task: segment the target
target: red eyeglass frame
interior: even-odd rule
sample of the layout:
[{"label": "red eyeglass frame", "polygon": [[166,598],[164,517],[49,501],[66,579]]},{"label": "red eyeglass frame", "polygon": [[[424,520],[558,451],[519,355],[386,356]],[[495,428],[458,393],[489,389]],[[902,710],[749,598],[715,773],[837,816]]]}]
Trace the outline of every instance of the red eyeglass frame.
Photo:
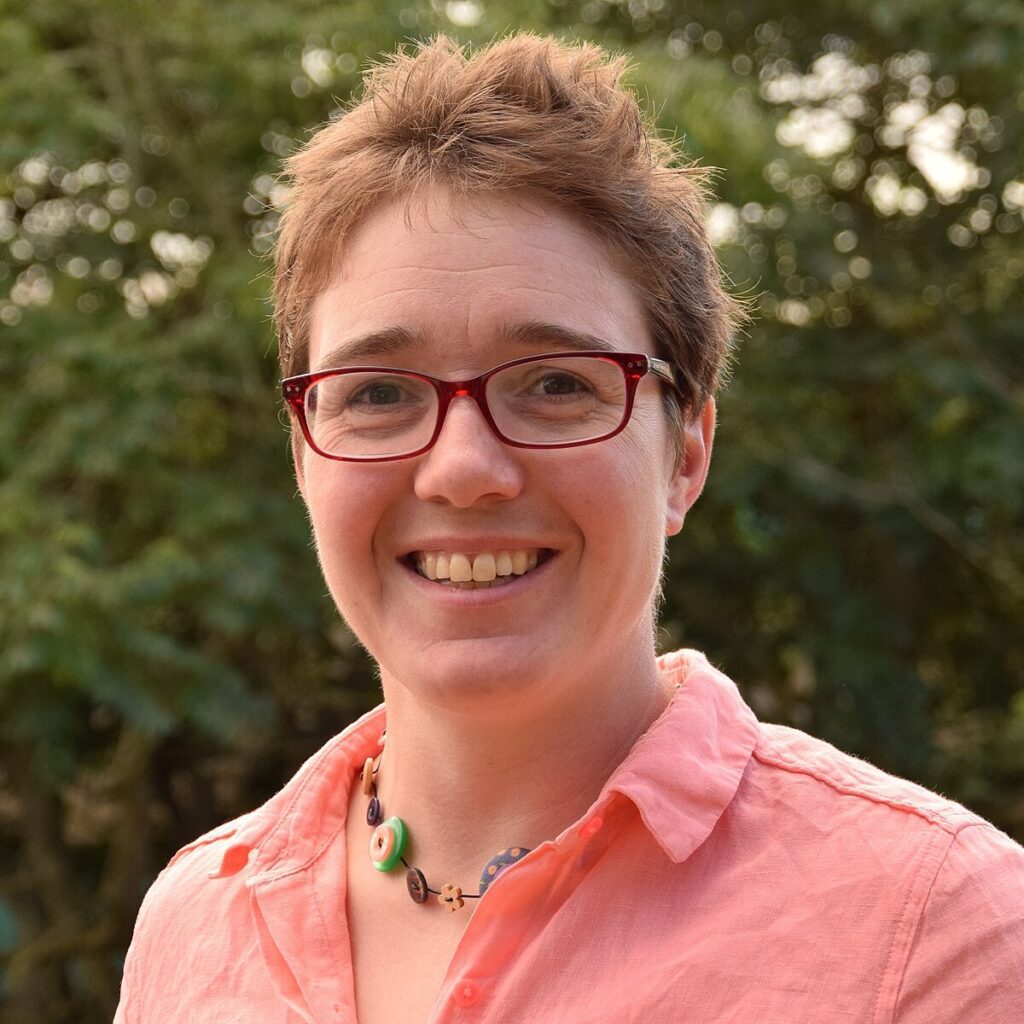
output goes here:
[{"label": "red eyeglass frame", "polygon": [[[576,447],[604,441],[620,433],[630,421],[637,387],[645,375],[651,374],[670,385],[685,403],[684,383],[681,372],[668,361],[641,353],[626,353],[603,350],[555,352],[519,358],[499,364],[479,376],[463,380],[449,381],[399,367],[361,366],[328,369],[284,378],[281,383],[282,396],[298,422],[304,437],[311,449],[324,458],[346,462],[376,462],[395,461],[419,456],[429,450],[435,443],[443,427],[452,400],[457,397],[468,397],[474,400],[493,434],[502,442],[513,447],[528,449],[550,449]],[[623,373],[627,389],[623,419],[615,429],[598,437],[562,443],[542,444],[517,441],[506,437],[497,426],[488,407],[485,391],[487,381],[498,372],[512,366],[556,358],[578,358],[597,357],[618,365]],[[438,413],[434,431],[429,440],[420,449],[399,455],[375,456],[340,456],[326,453],[314,442],[306,419],[305,398],[310,387],[325,378],[355,372],[402,373],[430,384],[438,395]]]}]

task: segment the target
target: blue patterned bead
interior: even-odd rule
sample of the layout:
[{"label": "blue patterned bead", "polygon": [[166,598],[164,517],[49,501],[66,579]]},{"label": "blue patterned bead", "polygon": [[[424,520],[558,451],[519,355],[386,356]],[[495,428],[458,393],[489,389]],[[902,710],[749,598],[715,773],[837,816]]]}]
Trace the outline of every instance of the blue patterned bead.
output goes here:
[{"label": "blue patterned bead", "polygon": [[489,886],[501,871],[520,860],[531,851],[524,847],[512,847],[504,850],[492,857],[485,866],[479,884],[479,891],[481,896],[486,892]]}]

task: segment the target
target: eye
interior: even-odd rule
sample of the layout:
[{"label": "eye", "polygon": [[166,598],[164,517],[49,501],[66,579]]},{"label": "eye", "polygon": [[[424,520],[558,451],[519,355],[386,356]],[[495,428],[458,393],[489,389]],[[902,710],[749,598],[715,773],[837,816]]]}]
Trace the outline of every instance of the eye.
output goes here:
[{"label": "eye", "polygon": [[518,391],[523,398],[562,400],[584,398],[593,396],[597,390],[594,381],[590,380],[585,372],[577,372],[576,368],[569,370],[559,367],[545,366],[530,369],[519,383]]},{"label": "eye", "polygon": [[551,372],[538,379],[537,385],[541,394],[553,396],[564,395],[573,395],[590,392],[591,388],[586,382],[575,376],[564,372]]},{"label": "eye", "polygon": [[396,382],[378,381],[366,385],[355,392],[349,399],[351,404],[385,405],[394,403],[402,400],[403,396],[402,388]]}]

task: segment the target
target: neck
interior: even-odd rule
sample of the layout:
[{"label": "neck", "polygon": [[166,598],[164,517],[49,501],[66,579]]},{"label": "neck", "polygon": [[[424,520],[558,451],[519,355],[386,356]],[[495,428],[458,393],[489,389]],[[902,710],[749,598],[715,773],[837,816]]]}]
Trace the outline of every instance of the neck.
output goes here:
[{"label": "neck", "polygon": [[449,882],[475,893],[482,868],[491,857],[508,847],[523,846],[531,849],[556,836],[582,817],[635,742],[664,711],[673,690],[660,675],[652,649],[642,658],[592,666],[570,678],[563,670],[530,693],[544,692],[545,700],[525,701],[514,711],[487,714],[487,707],[475,704],[471,713],[422,703],[412,689],[383,674],[388,738],[377,779],[377,793],[385,814],[403,818],[411,834],[407,862],[423,871],[432,889]]}]

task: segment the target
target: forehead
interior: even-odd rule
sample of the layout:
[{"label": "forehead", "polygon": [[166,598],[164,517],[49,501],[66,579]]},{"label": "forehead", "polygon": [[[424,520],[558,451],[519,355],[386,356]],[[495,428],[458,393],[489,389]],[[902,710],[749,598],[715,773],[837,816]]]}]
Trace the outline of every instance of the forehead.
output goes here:
[{"label": "forehead", "polygon": [[523,324],[553,326],[552,339],[575,335],[593,338],[596,347],[653,352],[643,308],[634,284],[617,266],[605,244],[584,224],[557,207],[524,198],[477,197],[465,202],[437,189],[414,199],[393,200],[370,213],[350,236],[328,286],[317,297],[311,310],[310,367],[336,365],[346,354],[367,355],[366,336],[387,337],[381,354],[408,354],[430,364],[465,365],[514,357],[530,347],[544,347],[543,331],[520,329]]}]

